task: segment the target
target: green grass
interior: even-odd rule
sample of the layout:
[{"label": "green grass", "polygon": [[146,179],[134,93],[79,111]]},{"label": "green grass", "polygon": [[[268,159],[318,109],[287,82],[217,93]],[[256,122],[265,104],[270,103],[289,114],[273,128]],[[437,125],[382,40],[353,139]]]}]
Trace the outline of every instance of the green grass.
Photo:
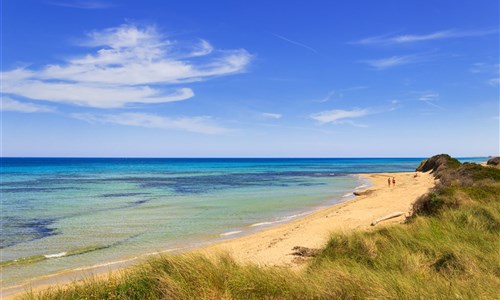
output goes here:
[{"label": "green grass", "polygon": [[236,264],[229,256],[224,255],[212,260],[202,256],[188,255],[168,255],[152,258],[146,263],[135,267],[107,280],[90,279],[83,283],[76,283],[64,288],[56,288],[40,294],[26,294],[25,299],[498,299],[500,280],[500,189],[498,173],[485,167],[464,165],[458,167],[454,165],[441,173],[446,180],[427,196],[421,198],[414,208],[414,215],[405,224],[382,228],[367,232],[357,232],[333,235],[327,246],[314,258],[304,270],[298,272],[285,268],[263,268],[253,265]]}]

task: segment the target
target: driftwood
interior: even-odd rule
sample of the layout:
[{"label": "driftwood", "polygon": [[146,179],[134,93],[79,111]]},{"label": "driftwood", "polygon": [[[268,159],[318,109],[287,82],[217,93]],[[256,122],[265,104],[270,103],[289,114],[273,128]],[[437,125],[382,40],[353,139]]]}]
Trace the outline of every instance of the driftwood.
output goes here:
[{"label": "driftwood", "polygon": [[352,193],[357,196],[368,195],[372,194],[374,191],[375,190],[367,189],[369,190],[361,191],[356,191]]},{"label": "driftwood", "polygon": [[319,252],[319,249],[303,247],[301,246],[296,246],[291,249],[295,251],[291,254],[293,255],[303,257],[312,257],[316,256]]},{"label": "driftwood", "polygon": [[373,221],[372,220],[371,226],[374,226],[380,222],[390,219],[400,216],[404,214],[404,212],[394,212],[392,213],[377,219]]}]

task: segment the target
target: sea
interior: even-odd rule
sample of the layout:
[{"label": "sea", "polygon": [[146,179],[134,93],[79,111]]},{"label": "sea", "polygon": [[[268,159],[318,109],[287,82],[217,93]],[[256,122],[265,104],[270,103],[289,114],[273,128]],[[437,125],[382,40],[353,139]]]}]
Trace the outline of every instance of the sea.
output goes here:
[{"label": "sea", "polygon": [[[371,184],[358,175],[364,173],[413,171],[424,158],[31,158],[0,158],[0,183],[1,215],[0,226],[1,275],[0,283],[3,288],[20,284],[29,280],[70,269],[110,264],[159,252],[180,252],[235,237],[248,234],[304,216],[320,208],[352,199],[354,190],[367,187]],[[461,161],[482,162],[487,158],[462,158]]]}]

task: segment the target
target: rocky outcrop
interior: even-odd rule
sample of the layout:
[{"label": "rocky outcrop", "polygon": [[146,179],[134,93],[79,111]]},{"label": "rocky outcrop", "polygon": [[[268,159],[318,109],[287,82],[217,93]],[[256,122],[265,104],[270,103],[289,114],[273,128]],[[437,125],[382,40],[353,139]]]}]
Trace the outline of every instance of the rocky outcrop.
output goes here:
[{"label": "rocky outcrop", "polygon": [[487,165],[496,166],[500,166],[500,157],[492,157],[494,158],[490,158],[487,162]]},{"label": "rocky outcrop", "polygon": [[421,162],[421,164],[417,167],[416,171],[422,172],[426,172],[430,171],[437,178],[439,178],[444,170],[450,169],[454,169],[458,168],[461,164],[459,161],[453,158],[446,154],[440,154],[432,157]]}]

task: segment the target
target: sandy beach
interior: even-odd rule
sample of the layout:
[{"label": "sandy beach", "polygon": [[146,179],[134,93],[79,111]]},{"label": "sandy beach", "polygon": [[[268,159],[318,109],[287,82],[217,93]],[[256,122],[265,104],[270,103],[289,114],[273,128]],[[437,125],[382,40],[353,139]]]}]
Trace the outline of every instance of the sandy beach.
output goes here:
[{"label": "sandy beach", "polygon": [[[409,213],[413,202],[436,184],[433,176],[427,173],[418,173],[417,178],[414,172],[409,173],[387,173],[367,174],[359,175],[368,179],[373,185],[362,191],[357,191],[358,195],[353,199],[340,204],[318,210],[302,218],[291,221],[291,222],[268,228],[253,234],[228,240],[193,251],[207,255],[215,255],[222,252],[228,253],[237,261],[243,263],[253,263],[263,266],[298,267],[304,264],[304,259],[293,255],[293,248],[297,246],[315,249],[324,246],[333,232],[348,232],[354,230],[365,230],[402,222]],[[49,286],[66,282],[85,276],[94,275],[106,276],[113,269],[100,267],[95,269],[87,269],[83,272],[74,270],[51,276],[42,280],[34,280],[31,284],[13,289],[2,290],[2,298],[8,299],[30,288],[37,290],[43,289]],[[394,214],[400,216],[379,222],[374,226],[370,225],[376,220]],[[387,182],[388,178],[395,178],[396,184],[389,187]]]},{"label": "sandy beach", "polygon": [[[417,178],[414,172],[408,173],[390,173],[368,174],[361,175],[371,182],[372,186],[361,192],[360,195],[349,201],[319,210],[302,218],[250,235],[230,240],[201,249],[196,251],[209,255],[223,252],[227,252],[239,262],[246,263],[253,263],[263,266],[295,267],[303,264],[303,260],[292,254],[294,247],[321,248],[328,242],[330,235],[334,232],[346,232],[354,230],[368,230],[378,227],[402,222],[410,212],[411,205],[417,198],[426,193],[435,185],[435,178],[430,173],[418,173]],[[370,225],[377,219],[400,213],[400,216],[379,222],[374,226]],[[387,178],[395,178],[396,182],[395,186],[388,187]]]}]

